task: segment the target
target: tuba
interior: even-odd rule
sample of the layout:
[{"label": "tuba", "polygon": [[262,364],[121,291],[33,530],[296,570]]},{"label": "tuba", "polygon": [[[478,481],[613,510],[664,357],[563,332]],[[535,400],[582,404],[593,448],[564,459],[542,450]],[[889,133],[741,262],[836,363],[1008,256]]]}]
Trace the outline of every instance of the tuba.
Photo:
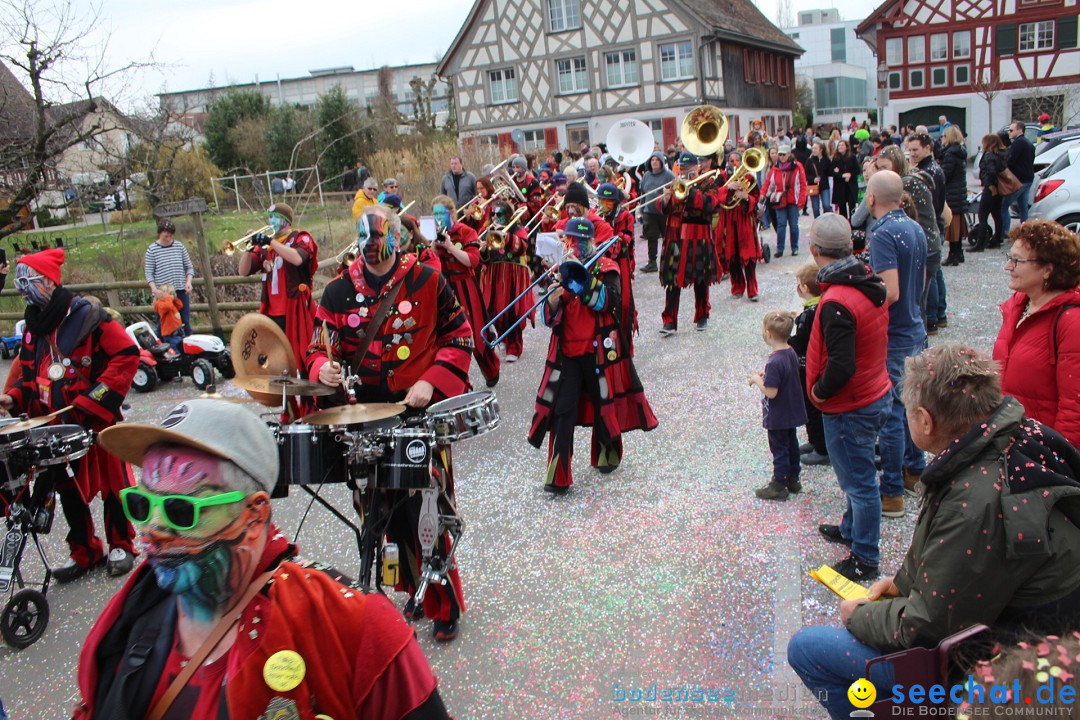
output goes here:
[{"label": "tuba", "polygon": [[[724,185],[728,186],[737,183],[741,185],[743,190],[748,193],[753,190],[756,183],[755,174],[764,168],[767,162],[767,156],[758,148],[748,148],[743,155],[741,163]],[[734,199],[720,206],[728,210],[734,209],[741,200]]]},{"label": "tuba", "polygon": [[608,132],[605,140],[609,155],[621,165],[629,167],[633,167],[646,162],[653,152],[655,141],[653,132],[648,125],[635,119],[627,119],[615,123]]},{"label": "tuba", "polygon": [[702,105],[693,109],[683,120],[680,131],[680,139],[687,151],[698,156],[707,156],[719,151],[723,146],[728,136],[728,121],[724,113],[714,106],[708,105]]}]

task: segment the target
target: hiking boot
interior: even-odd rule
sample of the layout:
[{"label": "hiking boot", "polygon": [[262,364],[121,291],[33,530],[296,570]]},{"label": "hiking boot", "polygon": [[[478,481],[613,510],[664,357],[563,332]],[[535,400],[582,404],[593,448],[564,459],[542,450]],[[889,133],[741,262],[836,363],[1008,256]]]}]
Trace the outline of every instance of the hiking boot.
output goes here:
[{"label": "hiking boot", "polygon": [[920,487],[921,483],[921,473],[915,473],[905,469],[904,472],[904,479],[905,493],[911,497],[918,497],[921,491]]},{"label": "hiking boot", "polygon": [[658,272],[658,267],[655,261],[651,260],[642,268],[642,273],[654,273]]},{"label": "hiking boot", "polygon": [[667,337],[676,334],[677,330],[676,326],[672,323],[665,323],[659,332],[661,336]]},{"label": "hiking boot", "polygon": [[946,317],[938,318],[937,324],[938,328],[948,328],[948,321]]},{"label": "hiking boot", "polygon": [[905,516],[904,496],[890,497],[883,497],[881,498],[882,510],[882,516],[892,518],[901,518]]},{"label": "hiking boot", "polygon": [[788,487],[782,484],[773,481],[761,488],[755,490],[755,496],[760,499],[767,500],[786,501],[789,496],[789,491]]},{"label": "hiking boot", "polygon": [[846,559],[837,564],[832,566],[832,569],[850,580],[859,583],[863,583],[877,578],[880,573],[878,565],[871,565],[860,560],[852,554]]},{"label": "hiking boot", "polygon": [[830,457],[826,454],[819,453],[813,450],[809,451],[811,452],[801,455],[801,463],[804,465],[831,465]]},{"label": "hiking boot", "polygon": [[789,480],[787,483],[787,487],[789,494],[797,494],[801,493],[802,489],[802,485],[800,481],[796,479],[797,480]]},{"label": "hiking boot", "polygon": [[109,553],[106,565],[108,575],[113,576],[118,576],[125,575],[133,569],[134,563],[134,556],[132,552],[121,548],[112,548]]},{"label": "hiking boot", "polygon": [[819,532],[827,541],[845,545],[850,547],[852,543],[851,539],[843,537],[839,525],[821,524],[818,528]]}]

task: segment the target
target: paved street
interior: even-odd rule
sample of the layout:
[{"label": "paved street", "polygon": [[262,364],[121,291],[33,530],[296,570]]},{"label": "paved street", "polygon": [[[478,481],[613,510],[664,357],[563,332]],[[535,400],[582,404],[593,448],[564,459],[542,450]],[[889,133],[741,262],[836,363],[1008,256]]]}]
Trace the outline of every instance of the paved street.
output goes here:
[{"label": "paved street", "polygon": [[[766,481],[771,467],[757,391],[747,386],[746,374],[763,366],[768,350],[761,340],[761,316],[769,309],[798,309],[792,272],[809,257],[805,235],[810,218],[803,218],[802,253],[760,266],[761,302],[731,299],[729,284],[713,288],[709,331],[693,332],[691,289],[684,296],[679,335],[665,340],[658,335],[662,294],[655,275],[639,275],[635,288],[642,330],[636,346],[638,370],[660,425],[654,432],[625,435],[626,458],[617,472],[603,477],[588,467],[588,431],[578,430],[574,489],[559,499],[541,491],[546,456],[524,440],[548,343],[545,328],[527,330],[523,360],[504,367],[498,394],[503,419],[496,431],[454,447],[460,507],[467,523],[459,556],[467,606],[458,640],[446,646],[432,642],[430,620],[416,627],[451,713],[458,718],[609,718],[662,710],[670,716],[726,718],[789,716],[822,719],[826,714],[802,693],[790,701],[796,679],[784,662],[786,639],[804,623],[837,621],[835,597],[806,575],[808,569],[843,558],[841,549],[816,538],[817,523],[838,520],[843,498],[828,467],[804,473],[804,493],[785,503],[759,502],[751,492]],[[121,581],[99,572],[70,586],[54,586],[49,593],[52,616],[45,638],[21,653],[0,646],[0,694],[12,720],[65,718],[74,696],[77,654],[90,625]],[[950,325],[934,341],[966,341],[988,351],[1001,319],[995,305],[1008,294],[999,254],[991,251],[947,271]],[[314,507],[298,534],[303,553],[355,573],[357,564],[353,536],[324,511]],[[176,400],[198,394],[187,381],[130,397],[132,421],[157,421]],[[615,701],[621,692],[647,691],[656,688],[717,688],[734,701],[672,703]],[[914,523],[915,509],[910,505],[906,519],[882,521],[883,566],[890,572],[898,566]],[[296,493],[275,505],[275,516],[285,533],[296,534],[307,496]],[[63,562],[64,521],[59,516],[47,544],[54,562]],[[336,487],[329,495],[347,508],[346,494]],[[644,243],[638,244],[639,267],[644,264]],[[316,633],[322,619],[309,619]],[[223,393],[241,395],[231,384]]]}]

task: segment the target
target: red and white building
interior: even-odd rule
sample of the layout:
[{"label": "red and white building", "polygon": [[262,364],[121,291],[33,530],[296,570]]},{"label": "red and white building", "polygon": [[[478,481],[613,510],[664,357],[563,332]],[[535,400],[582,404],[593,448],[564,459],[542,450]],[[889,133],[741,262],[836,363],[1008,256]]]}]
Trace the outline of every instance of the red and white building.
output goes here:
[{"label": "red and white building", "polygon": [[[885,124],[937,124],[939,114],[959,125],[966,135],[978,137],[1001,128],[1011,120],[1035,121],[1039,111],[1050,112],[1056,125],[1080,123],[1080,51],[1077,32],[1078,0],[887,0],[856,28],[856,34],[871,46],[878,60],[878,80],[888,91],[883,120]],[[995,95],[988,104],[986,95]]]}]

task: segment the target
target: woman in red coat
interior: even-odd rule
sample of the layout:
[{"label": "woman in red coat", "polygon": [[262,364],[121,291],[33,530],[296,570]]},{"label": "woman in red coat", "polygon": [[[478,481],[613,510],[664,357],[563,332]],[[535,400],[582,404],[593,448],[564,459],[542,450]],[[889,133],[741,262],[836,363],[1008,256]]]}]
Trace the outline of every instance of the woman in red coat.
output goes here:
[{"label": "woman in red coat", "polygon": [[1075,446],[1080,447],[1080,290],[1080,236],[1053,222],[1042,220],[1030,220],[1010,233],[1011,245],[1005,265],[1010,277],[1009,286],[1015,293],[1001,305],[1003,320],[992,355],[1002,368],[1002,388],[1006,394],[1014,396],[1023,404],[1028,416],[1057,430]]}]

